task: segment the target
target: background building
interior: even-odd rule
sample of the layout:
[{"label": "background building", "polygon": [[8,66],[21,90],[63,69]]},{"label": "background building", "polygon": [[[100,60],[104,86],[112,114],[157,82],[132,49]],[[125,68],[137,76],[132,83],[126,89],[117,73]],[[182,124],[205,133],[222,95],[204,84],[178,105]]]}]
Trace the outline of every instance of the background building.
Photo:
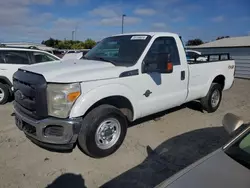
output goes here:
[{"label": "background building", "polygon": [[242,37],[238,37],[226,38],[207,43],[197,46],[188,46],[187,49],[190,49],[199,51],[203,53],[230,53],[231,57],[235,59],[236,65],[236,77],[242,78],[246,78],[250,79],[250,36],[244,36]]}]

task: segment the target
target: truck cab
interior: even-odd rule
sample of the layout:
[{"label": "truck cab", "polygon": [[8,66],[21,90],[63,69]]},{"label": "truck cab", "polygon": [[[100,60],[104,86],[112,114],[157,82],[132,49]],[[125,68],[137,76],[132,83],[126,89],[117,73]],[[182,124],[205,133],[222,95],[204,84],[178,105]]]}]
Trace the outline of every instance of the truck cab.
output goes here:
[{"label": "truck cab", "polygon": [[229,89],[233,85],[235,64],[233,60],[221,58],[219,53],[217,61],[193,62],[189,65],[181,40],[177,34],[169,33],[132,33],[112,36],[104,39],[92,49],[80,60],[67,60],[60,63],[34,65],[17,70],[13,78],[15,97],[14,107],[17,126],[34,142],[47,148],[64,149],[72,149],[77,141],[83,152],[95,158],[105,157],[115,152],[121,145],[125,137],[128,124],[136,119],[174,107],[193,100],[199,100],[206,111],[213,112],[217,110],[220,104],[223,90]]}]

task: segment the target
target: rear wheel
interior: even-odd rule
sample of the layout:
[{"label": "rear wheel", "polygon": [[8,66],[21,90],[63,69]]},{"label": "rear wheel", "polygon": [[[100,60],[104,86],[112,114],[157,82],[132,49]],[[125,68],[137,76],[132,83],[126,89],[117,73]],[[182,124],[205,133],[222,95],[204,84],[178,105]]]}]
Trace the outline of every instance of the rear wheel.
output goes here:
[{"label": "rear wheel", "polygon": [[110,155],[118,149],[122,143],[125,137],[127,130],[127,121],[125,117],[122,112],[118,109],[110,105],[101,105],[88,113],[84,119],[78,138],[78,144],[80,148],[83,152],[92,157],[97,158],[105,157]]},{"label": "rear wheel", "polygon": [[9,86],[8,85],[0,83],[0,105],[5,104],[7,101],[8,103],[9,95],[10,97]]},{"label": "rear wheel", "polygon": [[205,110],[209,113],[215,112],[219,107],[222,97],[222,86],[220,84],[216,83],[212,83],[212,84],[208,93],[207,96],[201,99],[201,103],[204,109]]}]

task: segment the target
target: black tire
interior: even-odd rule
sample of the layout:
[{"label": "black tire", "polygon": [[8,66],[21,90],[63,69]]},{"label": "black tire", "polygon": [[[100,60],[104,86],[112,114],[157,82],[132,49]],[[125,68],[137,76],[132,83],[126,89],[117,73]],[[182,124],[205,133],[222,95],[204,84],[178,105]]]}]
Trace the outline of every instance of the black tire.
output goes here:
[{"label": "black tire", "polygon": [[[101,106],[95,108],[92,110],[84,117],[80,132],[78,138],[78,145],[79,147],[83,152],[91,157],[98,158],[100,158],[108,156],[112,154],[120,147],[123,142],[127,132],[127,120],[121,111],[113,106],[109,105],[99,105]],[[107,149],[101,149],[97,144],[95,139],[95,135],[97,130],[99,126],[103,122],[109,118],[113,118],[119,121],[120,125],[120,135],[117,140],[113,146]]]},{"label": "black tire", "polygon": [[[220,84],[216,83],[212,83],[212,84],[208,93],[205,97],[201,99],[201,104],[204,110],[205,110],[209,113],[215,112],[219,107],[221,102],[222,96],[222,86]],[[214,92],[215,92],[218,91],[219,93],[219,100],[217,105],[213,106],[212,103],[212,96]]]},{"label": "black tire", "polygon": [[3,95],[4,95],[2,99],[0,97],[0,105],[2,105],[8,102],[8,100],[10,96],[10,91],[9,93],[10,89],[9,86],[5,84],[0,83],[0,94],[3,93]]}]

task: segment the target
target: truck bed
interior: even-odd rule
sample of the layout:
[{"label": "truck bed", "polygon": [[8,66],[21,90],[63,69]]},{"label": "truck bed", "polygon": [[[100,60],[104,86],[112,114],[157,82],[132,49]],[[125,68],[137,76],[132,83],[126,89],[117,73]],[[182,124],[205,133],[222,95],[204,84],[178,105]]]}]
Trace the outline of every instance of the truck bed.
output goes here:
[{"label": "truck bed", "polygon": [[220,76],[224,78],[225,82],[223,90],[227,90],[228,89],[232,86],[234,78],[235,62],[230,58],[229,54],[208,54],[206,55],[201,55],[204,57],[208,56],[207,57],[207,61],[188,61],[189,72],[189,76],[188,91],[187,101],[192,101],[192,100],[204,97],[207,93],[208,92],[211,85],[212,81],[211,79],[217,77],[215,76]]}]

